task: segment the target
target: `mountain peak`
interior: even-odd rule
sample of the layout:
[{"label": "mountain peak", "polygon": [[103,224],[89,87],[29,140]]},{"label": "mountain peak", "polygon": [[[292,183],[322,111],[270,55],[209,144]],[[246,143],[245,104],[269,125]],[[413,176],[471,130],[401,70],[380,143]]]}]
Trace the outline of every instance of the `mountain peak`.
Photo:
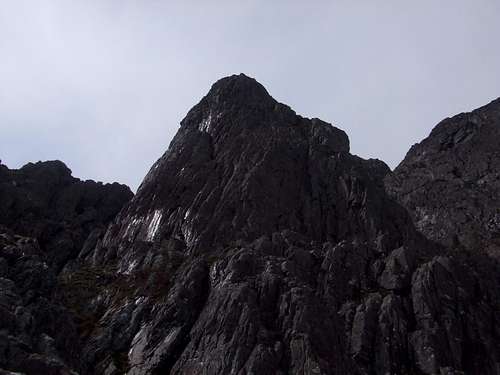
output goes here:
[{"label": "mountain peak", "polygon": [[242,74],[220,79],[187,116],[166,153],[154,164],[134,198],[127,187],[77,180],[61,161],[31,163],[15,171],[0,165],[0,374],[80,374],[84,375],[225,374],[498,374],[500,337],[498,260],[500,256],[500,155],[498,145],[500,134],[500,102],[444,121],[424,141],[416,145],[393,174],[381,160],[365,160],[350,154],[347,134],[325,122],[296,115],[289,107],[274,100],[257,81]]},{"label": "mountain peak", "polygon": [[[239,129],[243,130],[254,129],[271,123],[276,124],[293,124],[298,116],[287,106],[276,101],[260,83],[254,79],[243,74],[238,74],[225,77],[215,82],[209,91],[198,104],[193,107],[181,123],[182,127],[189,131],[199,131],[213,135],[225,133]],[[275,120],[270,121],[271,117]]]},{"label": "mountain peak", "polygon": [[206,97],[212,99],[218,103],[227,101],[236,102],[239,104],[250,104],[275,102],[264,87],[257,80],[242,73],[241,74],[228,76],[220,79],[212,85],[212,87]]},{"label": "mountain peak", "polygon": [[[306,233],[315,232],[321,239],[328,236],[327,230],[320,225],[313,229],[313,220],[298,220],[312,213],[303,206],[303,201],[310,199],[313,206],[317,195],[327,194],[324,190],[332,174],[323,174],[311,183],[309,171],[315,169],[323,170],[336,159],[349,152],[349,140],[346,133],[319,119],[309,119],[299,116],[289,107],[274,100],[259,82],[243,74],[223,78],[215,83],[207,95],[192,108],[181,123],[181,127],[167,151],[148,173],[123,221],[140,217],[133,229],[116,229],[120,233],[117,239],[133,237],[147,241],[158,240],[171,235],[181,239],[189,248],[200,249],[239,238],[255,238],[269,231],[287,228]],[[162,218],[173,217],[167,220],[155,220],[154,231],[147,229],[157,209],[162,211]],[[252,204],[241,206],[242,199]],[[196,219],[190,217],[191,213],[196,213]]]}]

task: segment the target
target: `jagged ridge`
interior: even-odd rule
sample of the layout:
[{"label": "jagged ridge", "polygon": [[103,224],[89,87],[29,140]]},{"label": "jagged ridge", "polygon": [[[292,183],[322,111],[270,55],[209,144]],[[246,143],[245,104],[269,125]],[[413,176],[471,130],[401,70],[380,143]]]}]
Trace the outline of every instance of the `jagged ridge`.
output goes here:
[{"label": "jagged ridge", "polygon": [[[76,311],[85,317],[85,328],[80,327],[78,339],[84,345],[79,358],[61,352],[59,374],[75,369],[80,373],[113,374],[289,374],[497,374],[500,367],[499,323],[500,291],[498,264],[482,252],[458,251],[427,240],[411,223],[417,213],[403,200],[410,213],[393,199],[401,199],[394,180],[401,181],[403,166],[392,173],[381,160],[365,160],[349,154],[349,140],[344,132],[320,120],[305,119],[272,98],[261,84],[243,74],[221,79],[187,115],[166,153],[154,164],[134,198],[121,211],[105,231],[91,234],[76,258],[66,262],[59,276],[59,303],[66,306],[77,301]],[[459,130],[450,137],[464,144],[476,138]],[[498,123],[495,110],[480,113],[488,123]],[[480,136],[468,153],[478,152],[488,137]],[[426,143],[433,143],[447,126],[439,126]],[[448,163],[446,153],[425,163]],[[85,275],[85,294],[79,287]]]},{"label": "jagged ridge", "polygon": [[486,252],[495,257],[500,259],[500,146],[500,98],[470,113],[464,113],[442,121],[434,128],[429,137],[412,147],[402,162],[388,178],[386,182],[388,189],[411,213],[418,229],[431,239],[438,241],[447,246],[462,247],[469,250]]}]

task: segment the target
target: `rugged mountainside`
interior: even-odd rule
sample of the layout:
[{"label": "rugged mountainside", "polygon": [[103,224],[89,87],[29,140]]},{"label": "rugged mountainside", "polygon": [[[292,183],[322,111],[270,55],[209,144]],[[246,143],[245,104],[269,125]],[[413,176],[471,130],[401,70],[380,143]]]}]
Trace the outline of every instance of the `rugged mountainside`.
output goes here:
[{"label": "rugged mountainside", "polygon": [[62,162],[54,161],[26,165],[18,170],[11,170],[0,164],[0,372],[2,367],[32,374],[71,374],[70,368],[79,366],[79,353],[82,345],[78,332],[78,320],[70,307],[63,304],[58,296],[58,272],[67,262],[77,257],[86,239],[91,238],[104,230],[109,222],[133,195],[125,185],[96,183],[92,181],[81,181],[71,176],[71,172]]},{"label": "rugged mountainside", "polygon": [[[382,374],[455,373],[464,369],[470,373],[495,374],[498,369],[498,272],[487,260],[466,258],[435,245],[418,234],[405,210],[385,194],[383,179],[390,171],[381,161],[363,159],[350,155],[348,137],[341,131],[317,119],[306,120],[270,97],[264,88],[254,80],[242,75],[229,77],[216,83],[205,98],[188,113],[169,149],[151,169],[133,200],[126,206],[110,226],[104,238],[86,258],[87,263],[118,270],[117,279],[89,305],[102,314],[86,344],[85,357],[98,373],[161,374],[166,373],[245,374],[310,373],[339,374]],[[127,291],[114,286],[126,284]]]},{"label": "rugged mountainside", "polygon": [[[411,166],[401,174],[416,145],[394,173],[380,160],[364,160],[349,153],[349,140],[344,132],[320,120],[303,118],[273,99],[259,83],[243,74],[221,79],[187,115],[166,153],[153,165],[136,194],[102,232],[102,227],[117,211],[104,209],[80,237],[87,237],[59,257],[51,240],[32,252],[48,254],[58,280],[47,287],[57,308],[66,310],[67,324],[60,332],[70,332],[64,345],[54,331],[40,324],[37,342],[55,342],[59,351],[51,357],[60,364],[37,373],[124,374],[444,374],[500,374],[500,272],[497,261],[475,244],[463,250],[423,229],[413,205],[420,206],[400,192],[406,178],[413,179]],[[491,141],[499,124],[492,112],[481,120],[493,129],[475,141],[468,153],[480,152],[485,141],[494,153],[499,151]],[[9,349],[3,349],[0,342],[0,368],[36,373]],[[36,224],[47,211],[55,224],[65,222],[64,216],[53,216],[66,200],[57,200],[64,195],[56,191],[49,207],[29,222]],[[0,290],[0,304],[12,305],[19,283],[10,276]],[[476,204],[484,207],[494,203],[478,192],[476,197],[463,196],[463,205]],[[448,153],[426,161],[428,168],[454,162]],[[445,228],[461,233],[463,221],[456,220]],[[492,162],[483,171],[498,176],[498,163]],[[488,183],[490,196],[497,200],[500,189]],[[25,232],[26,226],[14,229],[24,235],[42,235],[47,232]],[[52,344],[39,345],[46,361]],[[480,232],[481,242],[489,244],[494,236]],[[121,196],[112,207],[119,207],[129,196],[110,191]],[[86,206],[99,210],[102,204],[93,199]],[[25,244],[11,233],[1,238]],[[484,157],[470,156],[470,169],[476,162]],[[454,214],[454,200],[449,200],[449,214]],[[434,142],[436,131],[423,144]],[[491,220],[482,210],[483,220]],[[6,242],[2,249],[12,249]]]},{"label": "rugged mountainside", "polygon": [[108,223],[120,210],[125,202],[132,198],[133,194],[128,187],[116,183],[112,184],[104,184],[95,182],[91,180],[83,181],[71,176],[71,171],[61,161],[51,161],[47,162],[30,163],[17,170],[10,170],[4,165],[0,165],[0,224],[8,227],[17,234],[37,239],[45,253],[47,262],[59,269],[71,259],[76,257],[92,230],[105,230]]},{"label": "rugged mountainside", "polygon": [[465,113],[444,120],[435,127],[429,137],[412,147],[403,161],[389,177],[386,181],[388,189],[411,213],[417,228],[429,238],[448,246],[459,247],[476,251],[484,251],[495,257],[500,258],[500,98],[491,103],[470,113]]},{"label": "rugged mountainside", "polygon": [[[319,120],[304,119],[270,97],[264,88],[251,78],[242,75],[226,78],[216,83],[205,98],[188,113],[169,149],[152,168],[138,192],[109,228],[102,242],[88,258],[95,264],[114,267],[127,281],[128,293],[112,300],[99,299],[96,308],[105,312],[86,349],[89,363],[97,362],[99,371],[111,372],[118,367],[111,354],[119,350],[127,360],[120,371],[128,370],[130,374],[165,373],[298,373],[302,372],[347,373],[357,367],[350,358],[351,342],[362,366],[371,368],[375,359],[370,339],[365,343],[364,332],[346,336],[358,305],[361,313],[365,293],[378,308],[386,296],[377,292],[380,282],[390,290],[408,290],[413,263],[426,249],[419,248],[419,242],[426,243],[415,232],[406,211],[385,195],[381,178],[389,170],[381,161],[366,161],[349,154],[349,142],[345,133]],[[390,257],[394,264],[384,272],[385,259]],[[394,299],[385,303],[402,303],[394,294]],[[393,366],[388,359],[381,367]],[[111,288],[106,294],[115,297]]]}]

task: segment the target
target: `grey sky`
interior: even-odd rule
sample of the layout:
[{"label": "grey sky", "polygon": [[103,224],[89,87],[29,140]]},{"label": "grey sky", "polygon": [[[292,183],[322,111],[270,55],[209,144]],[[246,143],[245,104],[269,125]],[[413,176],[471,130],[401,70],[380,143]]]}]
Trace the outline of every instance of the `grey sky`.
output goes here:
[{"label": "grey sky", "polygon": [[261,82],[276,99],[289,105],[301,115],[321,118],[345,130],[351,139],[352,152],[364,157],[378,157],[394,168],[412,144],[426,136],[434,125],[442,118],[483,105],[500,95],[500,0],[403,1],[399,0],[301,1],[224,1],[0,0],[0,158],[10,167],[18,167],[29,161],[61,159],[72,169],[75,176],[109,182],[117,180],[136,188],[151,165],[166,149],[186,112],[205,94],[214,81],[226,75],[243,72]]}]

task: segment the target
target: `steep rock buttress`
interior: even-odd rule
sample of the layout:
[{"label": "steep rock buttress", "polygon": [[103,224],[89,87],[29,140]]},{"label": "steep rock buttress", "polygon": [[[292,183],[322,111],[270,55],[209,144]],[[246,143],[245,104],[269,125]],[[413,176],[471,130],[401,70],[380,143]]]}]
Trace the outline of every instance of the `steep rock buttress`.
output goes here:
[{"label": "steep rock buttress", "polygon": [[[463,371],[473,374],[495,374],[499,369],[498,281],[489,262],[462,259],[417,233],[406,210],[385,193],[384,178],[391,171],[379,160],[364,160],[350,154],[346,133],[320,120],[300,117],[286,106],[275,101],[259,83],[245,75],[222,78],[187,115],[166,153],[152,166],[137,194],[110,225],[104,237],[80,257],[85,266],[106,271],[106,286],[88,301],[95,323],[88,333],[82,359],[98,374],[162,374],[457,374]],[[480,277],[486,268],[488,277]]]}]

